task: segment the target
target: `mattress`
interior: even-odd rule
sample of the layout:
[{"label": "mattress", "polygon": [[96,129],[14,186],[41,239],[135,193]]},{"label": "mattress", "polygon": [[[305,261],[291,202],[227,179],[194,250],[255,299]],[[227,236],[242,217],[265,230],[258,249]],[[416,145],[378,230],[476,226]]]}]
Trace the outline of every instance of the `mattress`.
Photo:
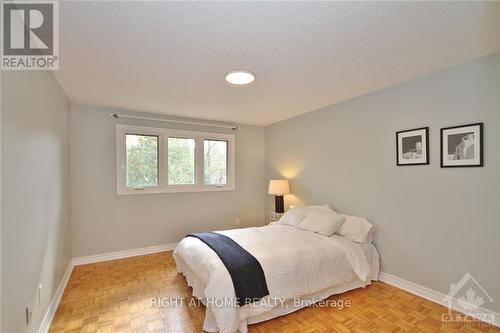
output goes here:
[{"label": "mattress", "polygon": [[232,238],[259,260],[264,269],[270,293],[262,302],[239,307],[229,306],[218,306],[213,300],[235,297],[234,290],[229,274],[216,254],[202,242],[195,238],[189,237],[182,240],[174,252],[178,272],[182,273],[186,278],[188,285],[193,288],[193,296],[200,299],[206,306],[206,314],[203,329],[209,332],[220,332],[227,333],[240,332],[245,333],[249,324],[271,319],[297,310],[313,302],[322,300],[332,295],[368,285],[377,278],[379,270],[379,256],[372,243],[359,244],[348,241],[338,236],[329,237],[283,225],[272,225],[263,227],[218,231]]}]

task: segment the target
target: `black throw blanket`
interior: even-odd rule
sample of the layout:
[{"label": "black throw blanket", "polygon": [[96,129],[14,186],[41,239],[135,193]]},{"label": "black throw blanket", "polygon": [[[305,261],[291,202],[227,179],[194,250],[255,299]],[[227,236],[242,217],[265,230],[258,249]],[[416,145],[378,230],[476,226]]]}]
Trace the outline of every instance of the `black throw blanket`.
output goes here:
[{"label": "black throw blanket", "polygon": [[227,269],[231,277],[234,287],[238,305],[242,306],[256,301],[269,294],[264,273],[259,261],[232,239],[224,235],[212,232],[206,232],[202,233],[195,233],[187,235],[187,237],[194,237],[199,239],[212,249],[219,257]]}]

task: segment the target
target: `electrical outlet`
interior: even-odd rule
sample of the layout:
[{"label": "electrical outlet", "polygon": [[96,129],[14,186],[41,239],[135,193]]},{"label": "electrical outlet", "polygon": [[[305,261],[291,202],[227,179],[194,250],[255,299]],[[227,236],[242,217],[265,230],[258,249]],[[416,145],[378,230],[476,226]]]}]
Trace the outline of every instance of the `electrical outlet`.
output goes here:
[{"label": "electrical outlet", "polygon": [[237,217],[235,220],[235,225],[238,226],[241,224],[240,221],[239,217],[238,219]]},{"label": "electrical outlet", "polygon": [[30,303],[26,306],[25,313],[26,321],[26,325],[29,325],[31,323],[32,315],[32,303]]},{"label": "electrical outlet", "polygon": [[42,294],[43,284],[40,284],[38,288],[38,293],[37,291],[38,299],[38,304],[41,304],[42,302]]}]

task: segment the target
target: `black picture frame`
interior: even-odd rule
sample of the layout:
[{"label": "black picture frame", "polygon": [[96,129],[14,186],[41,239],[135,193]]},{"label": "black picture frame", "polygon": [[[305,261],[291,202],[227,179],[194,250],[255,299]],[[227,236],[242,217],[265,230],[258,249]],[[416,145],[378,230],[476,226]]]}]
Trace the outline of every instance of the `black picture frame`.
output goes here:
[{"label": "black picture frame", "polygon": [[[426,165],[430,165],[429,150],[429,127],[422,127],[420,128],[416,128],[407,130],[397,131],[396,134],[396,166],[405,166]],[[402,159],[400,152],[400,137],[406,133],[411,132],[416,132],[418,131],[423,131],[422,135],[425,140],[425,146],[424,144],[425,149],[424,160],[419,162],[411,162],[407,163],[407,162],[403,163],[401,159]]]},{"label": "black picture frame", "polygon": [[[483,121],[478,123],[475,123],[455,126],[442,128],[440,130],[440,152],[441,168],[446,168],[469,167],[484,167],[484,141],[483,137],[484,129],[484,125]],[[449,164],[451,160],[444,158],[449,155],[449,151],[445,156],[445,141],[444,139],[447,131],[454,130],[462,128],[469,128],[471,127],[477,127],[478,136],[479,148],[478,150],[479,154],[477,161],[477,163],[472,162],[471,164],[463,164],[457,165]],[[474,147],[474,153],[476,150]]]}]

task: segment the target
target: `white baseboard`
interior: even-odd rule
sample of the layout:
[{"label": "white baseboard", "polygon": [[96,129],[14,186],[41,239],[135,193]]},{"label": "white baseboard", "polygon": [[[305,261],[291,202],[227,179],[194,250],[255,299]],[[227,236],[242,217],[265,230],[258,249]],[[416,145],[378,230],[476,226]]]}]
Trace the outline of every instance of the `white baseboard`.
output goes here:
[{"label": "white baseboard", "polygon": [[101,254],[81,257],[73,258],[72,262],[74,266],[93,263],[113,260],[155,253],[173,250],[177,245],[177,243],[173,243],[169,244],[165,244],[161,245],[142,248],[120,251]]},{"label": "white baseboard", "polygon": [[65,289],[74,267],[80,265],[113,260],[161,252],[172,250],[177,246],[177,243],[170,243],[172,244],[167,244],[142,248],[120,251],[101,254],[82,257],[73,258],[70,262],[64,275],[53,297],[38,329],[38,333],[48,333],[51,324]]},{"label": "white baseboard", "polygon": [[70,262],[51,301],[47,310],[43,318],[39,328],[38,333],[46,333],[48,332],[53,319],[61,299],[70,277],[73,269],[72,260]]},{"label": "white baseboard", "polygon": [[[386,283],[413,294],[423,298],[447,307],[449,304],[445,300],[447,295],[442,293],[409,281],[403,279],[385,272],[379,272],[379,280]],[[500,314],[490,310],[483,308],[479,308],[479,311],[486,314],[494,315],[494,325],[500,328]],[[458,312],[461,312],[461,310],[457,305],[458,303],[458,299],[454,298],[452,302],[452,309]]]}]

